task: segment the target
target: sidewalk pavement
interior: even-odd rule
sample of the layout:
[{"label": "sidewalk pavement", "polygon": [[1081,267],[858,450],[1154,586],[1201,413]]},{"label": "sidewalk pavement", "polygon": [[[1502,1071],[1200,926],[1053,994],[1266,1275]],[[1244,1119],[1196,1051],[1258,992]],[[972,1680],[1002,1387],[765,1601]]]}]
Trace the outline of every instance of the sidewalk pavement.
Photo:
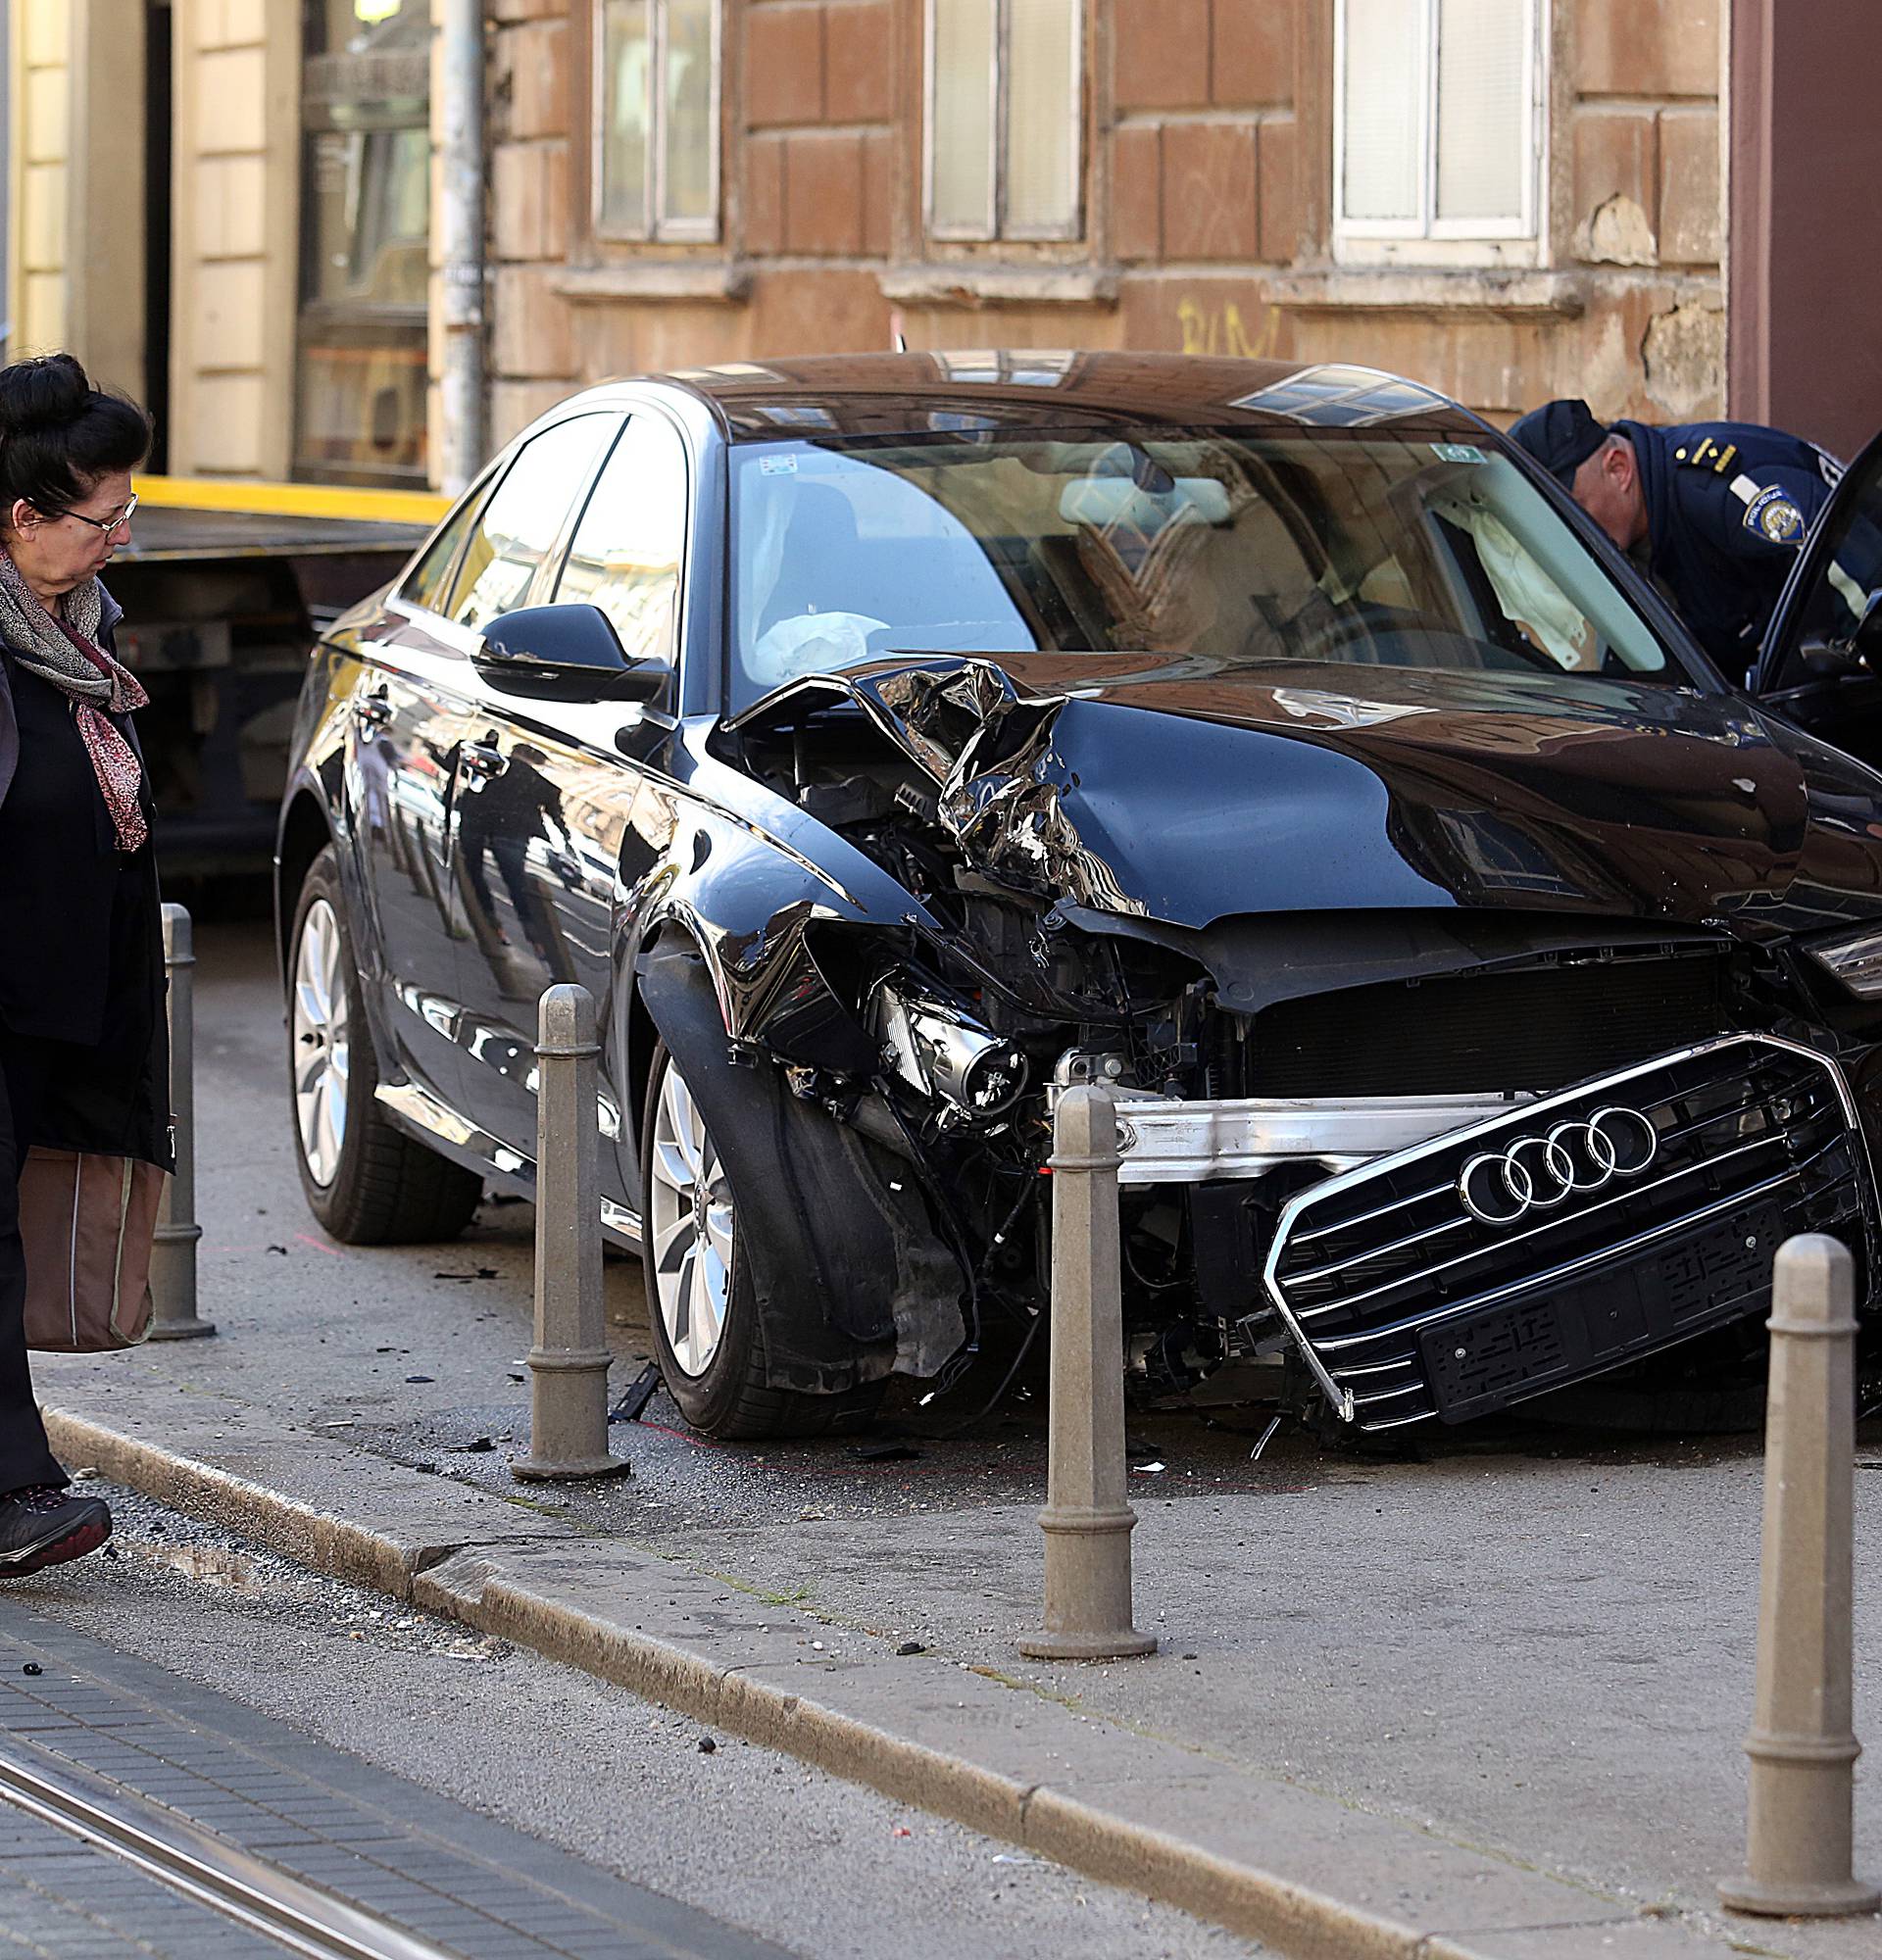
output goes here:
[{"label": "sidewalk pavement", "polygon": [[[949,1441],[902,1435],[891,1457],[851,1442],[725,1448],[689,1436],[658,1396],[645,1422],[614,1431],[636,1476],[597,1487],[518,1487],[507,1466],[526,1442],[529,1212],[494,1205],[459,1246],[363,1250],[328,1246],[302,1208],[287,1141],[277,1013],[258,934],[203,934],[198,1041],[203,1308],[222,1336],[105,1359],[41,1359],[37,1375],[65,1456],[342,1575],[600,1672],[685,1711],[1299,1953],[1553,1960],[1749,1951],[1841,1960],[1875,1954],[1882,1924],[1741,1921],[1716,1910],[1711,1887],[1741,1857],[1761,1472],[1755,1442],[1646,1446],[1529,1426],[1432,1438],[1421,1460],[1358,1460],[1284,1436],[1251,1465],[1251,1439],[1189,1415],[1132,1419],[1136,1541],[1138,1623],[1163,1642],[1151,1660],[1072,1667],[1020,1661],[1012,1641],[1039,1612],[1043,1422],[1032,1402]],[[1882,1428],[1866,1427],[1858,1455],[1857,1733],[1882,1748]],[[633,1266],[608,1266],[619,1387],[637,1369],[646,1328]],[[1857,1766],[1857,1872],[1882,1873],[1882,1792]]]}]

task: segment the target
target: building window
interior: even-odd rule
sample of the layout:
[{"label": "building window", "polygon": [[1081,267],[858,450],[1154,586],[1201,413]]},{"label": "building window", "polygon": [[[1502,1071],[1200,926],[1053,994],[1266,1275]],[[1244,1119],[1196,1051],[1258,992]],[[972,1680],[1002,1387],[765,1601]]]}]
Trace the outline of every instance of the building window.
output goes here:
[{"label": "building window", "polygon": [[596,8],[594,225],[599,237],[634,240],[712,241],[718,231],[720,0],[599,0]]},{"label": "building window", "polygon": [[425,425],[429,205],[428,53],[431,25],[426,0],[306,0],[303,8],[301,236],[294,472],[305,479],[423,485],[426,472]]},{"label": "building window", "polygon": [[[1391,256],[1391,241],[1519,241],[1535,239],[1540,135],[1541,0],[1338,0],[1336,41],[1336,230],[1343,246],[1361,240],[1360,256]],[[1382,241],[1382,249],[1369,254],[1362,241]]]},{"label": "building window", "polygon": [[924,189],[928,232],[938,239],[1068,239],[1081,235],[1082,8],[1079,0],[926,0],[927,134]]}]

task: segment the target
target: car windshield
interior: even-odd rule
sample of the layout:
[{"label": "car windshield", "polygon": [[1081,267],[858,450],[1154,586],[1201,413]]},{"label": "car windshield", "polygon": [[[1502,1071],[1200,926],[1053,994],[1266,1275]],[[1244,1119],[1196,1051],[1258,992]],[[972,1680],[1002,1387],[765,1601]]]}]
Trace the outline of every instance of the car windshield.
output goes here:
[{"label": "car windshield", "polygon": [[1147,653],[1194,657],[1163,671],[1207,674],[1279,664],[1362,664],[1686,682],[1668,648],[1549,502],[1509,459],[1449,434],[1403,427],[1305,434],[1185,428],[1116,437],[977,430],[923,437],[793,439],[744,445],[734,453],[731,710],[803,674],[839,670],[898,654]]}]

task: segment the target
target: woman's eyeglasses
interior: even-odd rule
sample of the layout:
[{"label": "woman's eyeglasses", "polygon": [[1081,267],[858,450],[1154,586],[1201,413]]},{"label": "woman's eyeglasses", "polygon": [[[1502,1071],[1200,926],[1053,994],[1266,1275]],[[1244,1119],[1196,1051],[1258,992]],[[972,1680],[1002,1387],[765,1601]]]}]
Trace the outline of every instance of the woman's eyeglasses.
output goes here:
[{"label": "woman's eyeglasses", "polygon": [[96,518],[76,510],[69,509],[49,514],[58,516],[69,516],[108,534],[128,523],[138,506],[139,498],[134,493],[124,505],[107,518]]}]

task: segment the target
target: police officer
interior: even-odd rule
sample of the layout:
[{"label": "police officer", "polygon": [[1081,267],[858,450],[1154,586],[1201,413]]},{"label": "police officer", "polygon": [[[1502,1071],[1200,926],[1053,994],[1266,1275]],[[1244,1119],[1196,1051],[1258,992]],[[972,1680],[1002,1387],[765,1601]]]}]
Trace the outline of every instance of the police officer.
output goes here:
[{"label": "police officer", "polygon": [[1659,427],[1627,420],[1604,427],[1581,400],[1555,400],[1523,416],[1509,435],[1551,471],[1608,535],[1652,578],[1709,655],[1734,678],[1742,678],[1752,662],[1795,556],[1843,471],[1840,462],[1811,443],[1766,426],[1720,421]]}]

